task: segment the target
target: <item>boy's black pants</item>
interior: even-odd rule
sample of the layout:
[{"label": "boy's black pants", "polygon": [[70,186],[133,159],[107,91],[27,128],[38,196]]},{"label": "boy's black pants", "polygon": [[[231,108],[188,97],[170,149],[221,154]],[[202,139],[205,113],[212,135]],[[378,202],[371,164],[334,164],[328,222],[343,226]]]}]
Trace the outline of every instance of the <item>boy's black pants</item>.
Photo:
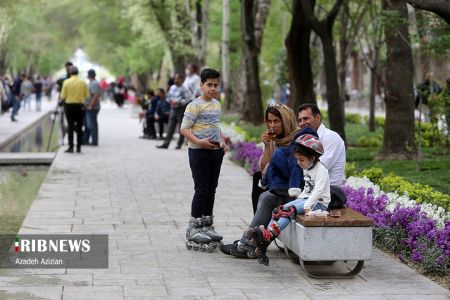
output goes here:
[{"label": "boy's black pants", "polygon": [[191,209],[191,216],[197,218],[204,216],[211,216],[213,212],[216,188],[217,188],[220,171],[224,153],[223,149],[210,150],[206,149],[189,149],[188,151],[190,167],[192,172],[192,176],[194,181],[194,188],[195,192],[193,197]]}]

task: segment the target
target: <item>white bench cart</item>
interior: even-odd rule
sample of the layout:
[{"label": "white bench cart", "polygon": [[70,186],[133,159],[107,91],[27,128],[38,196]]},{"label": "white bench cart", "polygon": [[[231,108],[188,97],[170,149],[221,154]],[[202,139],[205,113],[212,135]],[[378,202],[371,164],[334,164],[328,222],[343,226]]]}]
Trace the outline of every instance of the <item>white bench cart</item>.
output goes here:
[{"label": "white bench cart", "polygon": [[[299,257],[299,261],[302,268],[309,276],[316,278],[352,278],[360,272],[364,264],[364,260],[370,259],[372,255],[372,221],[368,218],[357,212],[349,208],[339,209],[342,215],[337,218],[320,218],[301,215],[297,216],[296,221],[292,221],[282,232],[278,238],[284,245],[286,254],[289,256],[289,249]],[[331,264],[336,261],[357,261],[356,266],[346,273],[327,275],[320,273],[311,271],[306,262],[321,262],[324,264]]]}]

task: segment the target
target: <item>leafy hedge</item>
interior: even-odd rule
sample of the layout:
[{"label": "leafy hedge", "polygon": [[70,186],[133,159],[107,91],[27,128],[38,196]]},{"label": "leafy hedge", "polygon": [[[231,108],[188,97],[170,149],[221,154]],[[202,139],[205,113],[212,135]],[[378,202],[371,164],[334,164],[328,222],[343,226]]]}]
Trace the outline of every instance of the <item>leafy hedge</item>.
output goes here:
[{"label": "leafy hedge", "polygon": [[412,183],[406,180],[402,177],[394,174],[392,172],[385,176],[381,168],[374,167],[366,169],[360,172],[357,172],[355,163],[347,164],[347,177],[351,176],[366,177],[374,183],[379,185],[382,190],[386,192],[396,192],[399,194],[407,194],[412,199],[420,203],[430,203],[441,207],[450,212],[450,195],[445,194],[434,190],[428,185],[417,183]]}]

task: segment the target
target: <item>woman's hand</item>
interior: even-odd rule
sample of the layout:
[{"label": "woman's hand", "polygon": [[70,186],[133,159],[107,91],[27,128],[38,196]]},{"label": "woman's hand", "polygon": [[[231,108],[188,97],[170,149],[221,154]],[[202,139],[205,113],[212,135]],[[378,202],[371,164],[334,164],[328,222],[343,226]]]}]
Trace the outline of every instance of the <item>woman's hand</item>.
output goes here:
[{"label": "woman's hand", "polygon": [[261,141],[265,144],[263,145],[268,146],[270,142],[270,140],[269,131],[267,130],[268,131],[264,131],[261,135]]}]

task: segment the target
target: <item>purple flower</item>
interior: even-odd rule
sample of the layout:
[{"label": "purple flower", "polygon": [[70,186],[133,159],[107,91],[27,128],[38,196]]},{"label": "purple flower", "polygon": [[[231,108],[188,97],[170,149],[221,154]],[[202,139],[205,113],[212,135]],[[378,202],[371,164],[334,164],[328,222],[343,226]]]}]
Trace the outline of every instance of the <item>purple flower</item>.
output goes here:
[{"label": "purple flower", "polygon": [[412,261],[416,262],[420,262],[424,259],[423,258],[422,254],[416,251],[413,251],[412,255],[411,256]]},{"label": "purple flower", "polygon": [[[442,254],[435,260],[435,266],[443,266],[449,260],[450,252],[450,220],[446,222],[444,229],[438,229],[436,221],[428,217],[426,213],[422,212],[419,204],[413,207],[402,207],[398,204],[391,213],[386,208],[389,200],[386,194],[376,196],[372,188],[368,188],[367,190],[363,187],[356,189],[349,186],[343,186],[343,190],[347,197],[347,206],[361,213],[369,218],[373,221],[373,226],[377,228],[382,228],[395,231],[399,228],[405,230],[407,237],[401,240],[401,244],[409,250],[404,254],[411,253],[410,259],[417,263],[423,262],[428,249],[436,245]],[[403,254],[399,256],[404,259]]]},{"label": "purple flower", "polygon": [[246,169],[250,175],[252,175],[259,170],[259,160],[263,152],[261,148],[257,146],[255,142],[248,143],[246,142],[238,142],[235,144],[230,143],[231,145],[230,149],[234,152],[231,159],[240,162]]}]

